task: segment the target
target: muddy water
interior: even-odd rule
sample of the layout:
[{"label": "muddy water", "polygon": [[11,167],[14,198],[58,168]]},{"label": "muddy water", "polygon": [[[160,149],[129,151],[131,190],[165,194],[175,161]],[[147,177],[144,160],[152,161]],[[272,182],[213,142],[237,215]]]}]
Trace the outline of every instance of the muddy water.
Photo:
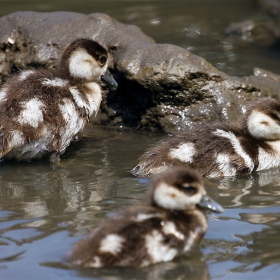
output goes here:
[{"label": "muddy water", "polygon": [[[146,192],[149,180],[132,177],[127,171],[135,165],[140,154],[151,144],[163,138],[164,134],[123,128],[108,128],[89,124],[79,141],[71,143],[59,164],[53,165],[46,161],[26,163],[6,162],[0,166],[0,279],[7,279],[181,279],[279,279],[280,267],[280,170],[272,170],[248,176],[218,180],[205,180],[208,193],[223,205],[226,211],[219,215],[209,214],[209,229],[201,245],[190,254],[165,264],[160,264],[139,270],[127,268],[86,269],[78,270],[68,268],[65,261],[73,243],[83,237],[91,227],[96,225],[103,219],[124,206],[148,202]],[[88,13],[101,12],[108,14],[124,23],[136,24],[159,43],[170,43],[182,46],[204,57],[223,71],[233,75],[241,75],[250,74],[253,67],[258,66],[279,73],[279,53],[261,46],[245,44],[235,39],[225,37],[223,31],[229,23],[259,16],[253,1],[67,1],[67,8],[64,1],[24,1],[2,1],[0,15],[19,10],[31,10],[42,11],[65,10]]]}]

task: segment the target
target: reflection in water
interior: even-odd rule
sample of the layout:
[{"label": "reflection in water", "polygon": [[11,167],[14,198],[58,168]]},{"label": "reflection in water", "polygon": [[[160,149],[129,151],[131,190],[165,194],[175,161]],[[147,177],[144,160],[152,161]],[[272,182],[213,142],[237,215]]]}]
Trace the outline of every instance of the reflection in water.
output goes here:
[{"label": "reflection in water", "polygon": [[280,261],[280,250],[279,235],[280,229],[279,225],[272,228],[265,228],[260,232],[252,233],[249,240],[247,242],[247,249],[248,249],[247,253],[239,256],[239,262],[245,263],[242,268],[245,271],[248,266],[252,266],[252,262],[250,260],[254,259],[254,266],[255,264],[254,270],[260,269],[270,264],[279,263]]},{"label": "reflection in water", "polygon": [[[247,272],[254,272],[261,276],[257,279],[278,279],[278,272],[273,265],[269,274],[268,278],[264,277],[259,271],[273,264],[278,264],[280,260],[280,229],[279,225],[280,219],[280,170],[274,169],[255,173],[249,176],[245,176],[233,178],[224,178],[220,180],[207,180],[208,188],[214,192],[221,198],[217,200],[223,205],[227,205],[227,210],[220,219],[223,220],[222,224],[216,224],[215,228],[209,230],[203,243],[206,259],[210,264],[217,261],[223,268],[217,274],[218,278],[235,279],[240,276],[244,279],[248,279]],[[218,239],[213,239],[215,229],[222,233]]]},{"label": "reflection in water", "polygon": [[185,279],[206,280],[210,279],[208,270],[207,266],[205,262],[200,260],[198,256],[194,256],[193,260],[187,260],[182,258],[174,262],[163,263],[155,265],[154,266],[140,269],[128,268],[111,268],[89,269],[83,269],[79,271],[79,275],[85,277],[97,277],[101,278],[105,280],[122,280],[124,275],[126,276],[126,279],[131,279],[140,280],[144,279],[163,280],[180,280]]},{"label": "reflection in water", "polygon": [[[235,241],[234,238],[230,241],[224,240],[222,242],[217,240],[205,240],[204,245],[207,249],[206,259],[210,265],[215,262],[219,262],[223,268],[217,274],[218,278],[225,276],[228,280],[228,276],[232,274],[231,279],[238,279],[243,276],[242,280],[254,277],[251,273],[249,278],[248,277],[247,272],[254,272],[258,275],[263,275],[256,279],[279,279],[280,245],[280,229],[279,225],[280,215],[280,207],[274,207],[269,210],[269,212],[264,208],[265,212],[258,213],[249,209],[249,213],[240,213],[240,223],[243,222],[246,233],[235,234]],[[264,277],[265,273],[259,273],[259,270],[266,269],[272,264],[272,269],[269,274]],[[241,232],[237,224],[237,228],[231,229],[231,232]],[[263,226],[248,226],[248,223],[259,224],[263,224]],[[274,264],[278,264],[278,268],[275,270]],[[228,233],[225,230],[225,235]]]},{"label": "reflection in water", "polygon": [[227,205],[227,207],[239,207],[243,205],[250,203],[251,207],[255,207],[257,208],[271,205],[275,205],[280,204],[280,169],[272,169],[259,172],[255,172],[252,174],[233,177],[227,177],[219,179],[205,179],[207,188],[215,189],[217,196],[222,197],[218,200],[225,200],[224,205]]}]

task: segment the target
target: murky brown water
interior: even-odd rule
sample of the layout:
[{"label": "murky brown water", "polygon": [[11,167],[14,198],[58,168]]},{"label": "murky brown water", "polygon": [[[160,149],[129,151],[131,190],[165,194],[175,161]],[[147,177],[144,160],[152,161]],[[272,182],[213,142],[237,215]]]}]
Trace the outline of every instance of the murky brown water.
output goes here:
[{"label": "murky brown water", "polygon": [[[119,128],[115,129],[91,125],[84,131],[82,140],[72,143],[59,164],[52,165],[47,161],[24,163],[7,162],[0,167],[0,279],[7,279],[123,279],[280,279],[280,170],[272,170],[248,176],[218,180],[205,180],[208,193],[225,207],[226,211],[220,215],[209,214],[209,229],[201,245],[189,255],[169,263],[161,264],[138,270],[127,268],[86,269],[78,270],[67,268],[64,261],[74,242],[80,239],[89,229],[110,214],[127,205],[145,203],[148,180],[132,177],[127,171],[134,167],[140,154],[151,144],[162,138],[163,134]],[[258,46],[248,45],[223,35],[223,31],[229,23],[246,19],[252,15],[257,16],[254,1],[100,1],[86,1],[67,1],[67,8],[64,1],[1,1],[1,15],[20,10],[50,11],[55,10],[68,10],[87,13],[98,12],[106,13],[125,23],[136,24],[159,43],[170,43],[182,46],[204,57],[223,71],[235,75],[250,74],[253,67],[259,66],[280,74],[279,63],[280,53]]]}]

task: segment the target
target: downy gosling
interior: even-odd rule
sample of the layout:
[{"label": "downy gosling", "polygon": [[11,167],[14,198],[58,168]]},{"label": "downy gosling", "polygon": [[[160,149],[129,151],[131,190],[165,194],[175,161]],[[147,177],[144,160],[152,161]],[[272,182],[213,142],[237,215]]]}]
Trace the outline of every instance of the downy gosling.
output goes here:
[{"label": "downy gosling", "polygon": [[173,167],[156,176],[152,179],[151,194],[151,205],[146,205],[132,206],[101,223],[98,227],[92,230],[89,236],[76,243],[71,255],[70,262],[74,267],[130,266],[135,267],[142,267],[157,263],[171,261],[176,257],[190,251],[203,237],[208,227],[207,219],[205,213],[205,209],[219,213],[223,211],[222,207],[208,196],[206,194],[203,183],[199,175],[193,170],[182,167]]},{"label": "downy gosling", "polygon": [[198,125],[194,128],[174,136],[163,140],[157,143],[149,149],[142,155],[138,164],[131,172],[133,175],[146,177],[160,172],[171,166],[182,166],[191,167],[198,171],[202,176],[213,177],[234,176],[240,173],[250,173],[253,171],[258,171],[280,166],[280,102],[272,98],[262,98],[252,103],[248,108],[247,112],[237,125],[232,124],[228,122],[222,122],[211,124]]},{"label": "downy gosling", "polygon": [[45,70],[43,69],[22,71],[17,75],[10,78],[0,89],[0,109],[1,113],[0,126],[0,159],[15,159],[21,161],[28,161],[49,155],[52,162],[59,161],[59,157],[69,145],[73,137],[82,130],[92,115],[95,116],[99,108],[102,99],[100,82],[103,81],[113,88],[117,88],[117,84],[108,70],[108,54],[104,47],[92,40],[88,39],[77,39],[68,45],[63,52],[58,66],[56,70]]}]

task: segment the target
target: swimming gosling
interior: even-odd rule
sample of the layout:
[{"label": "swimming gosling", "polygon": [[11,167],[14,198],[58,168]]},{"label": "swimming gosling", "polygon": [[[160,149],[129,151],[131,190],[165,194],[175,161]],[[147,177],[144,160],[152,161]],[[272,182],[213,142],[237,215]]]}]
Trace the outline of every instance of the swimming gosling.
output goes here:
[{"label": "swimming gosling", "polygon": [[151,205],[146,205],[132,206],[121,212],[111,218],[107,219],[96,228],[92,230],[88,236],[75,244],[70,260],[71,264],[76,267],[130,266],[135,267],[142,267],[161,262],[171,261],[176,257],[188,252],[203,238],[208,226],[207,219],[204,210],[207,209],[218,213],[223,211],[222,207],[206,195],[203,183],[199,175],[193,170],[182,167],[173,167],[156,176],[152,179],[151,194]]},{"label": "swimming gosling", "polygon": [[252,103],[248,108],[246,115],[240,120],[238,126],[227,122],[221,122],[213,124],[198,125],[192,129],[161,141],[157,143],[145,152],[140,158],[138,165],[131,171],[133,175],[146,177],[160,172],[171,166],[181,166],[191,167],[197,170],[202,176],[213,177],[234,176],[240,173],[250,173],[253,171],[258,171],[280,166],[280,102],[272,98],[262,98]]}]

